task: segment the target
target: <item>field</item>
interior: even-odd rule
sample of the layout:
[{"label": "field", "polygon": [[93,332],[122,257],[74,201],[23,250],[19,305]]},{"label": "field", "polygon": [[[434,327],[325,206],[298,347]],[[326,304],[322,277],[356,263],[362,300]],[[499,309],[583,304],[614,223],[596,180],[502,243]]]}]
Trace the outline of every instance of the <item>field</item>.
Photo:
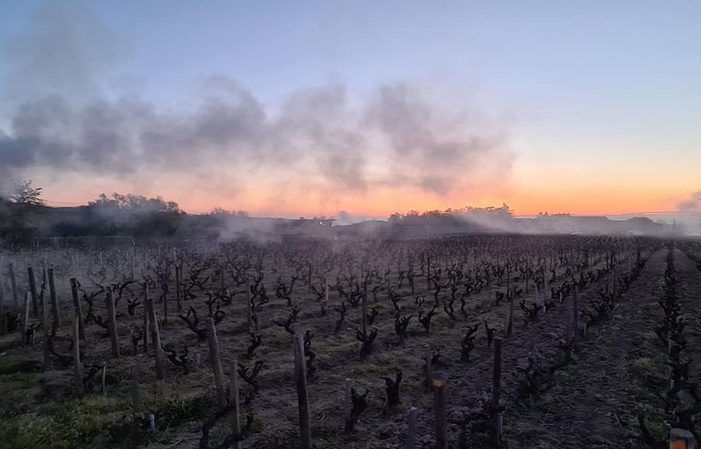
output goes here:
[{"label": "field", "polygon": [[[3,306],[0,345],[0,446],[18,448],[148,447],[153,448],[294,448],[306,445],[300,427],[299,389],[305,384],[313,448],[395,448],[414,447],[487,448],[615,448],[667,447],[670,427],[695,431],[696,416],[701,412],[695,361],[701,359],[701,244],[639,237],[478,235],[403,240],[290,239],[222,243],[170,242],[63,242],[26,251],[2,253],[0,276]],[[294,333],[299,340],[299,366],[295,368]],[[415,425],[408,425],[412,406]]]}]

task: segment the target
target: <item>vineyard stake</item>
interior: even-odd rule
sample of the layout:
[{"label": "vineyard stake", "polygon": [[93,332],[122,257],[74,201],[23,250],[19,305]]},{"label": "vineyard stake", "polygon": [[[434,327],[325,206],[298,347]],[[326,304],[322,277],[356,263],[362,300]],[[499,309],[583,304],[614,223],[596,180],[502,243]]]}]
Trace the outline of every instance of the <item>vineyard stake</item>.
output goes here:
[{"label": "vineyard stake", "polygon": [[212,318],[209,318],[208,323],[208,337],[210,361],[213,370],[219,408],[224,408],[226,405],[226,398],[223,374],[222,369],[220,355],[219,345],[216,332],[216,327]]},{"label": "vineyard stake", "polygon": [[76,313],[74,313],[73,324],[73,363],[74,377],[77,393],[80,395],[84,393],[84,387],[81,374],[80,361],[80,335],[79,330],[80,316]]},{"label": "vineyard stake", "polygon": [[362,311],[362,325],[363,333],[366,337],[367,335],[367,284],[365,281],[363,284]]},{"label": "vineyard stake", "polygon": [[[240,424],[240,399],[239,390],[238,367],[237,359],[234,359],[233,362],[230,375],[229,390],[229,403],[232,404],[234,408],[232,412],[232,430],[236,435],[240,435],[241,431]],[[233,449],[240,449],[240,443],[238,440],[233,443]]]},{"label": "vineyard stake", "polygon": [[444,382],[440,380],[434,380],[433,382],[435,415],[436,423],[436,431],[437,449],[448,449],[447,426],[447,388]]},{"label": "vineyard stake", "polygon": [[4,314],[4,279],[2,275],[1,268],[0,270],[0,315]]},{"label": "vineyard stake", "polygon": [[9,273],[11,288],[14,307],[19,307],[19,292],[17,286],[16,276],[15,272],[14,263],[9,263]]},{"label": "vineyard stake", "polygon": [[579,339],[579,318],[578,297],[579,293],[578,292],[578,288],[576,285],[574,289],[573,304],[573,314],[571,318],[572,322],[573,334],[573,340],[575,347],[578,343]]},{"label": "vineyard stake", "polygon": [[81,340],[85,340],[85,335],[84,322],[82,316],[82,307],[79,298],[77,283],[76,278],[71,278],[70,281],[71,290],[74,308],[74,312],[77,316],[79,320],[79,335]]},{"label": "vineyard stake", "polygon": [[352,379],[346,377],[345,382],[344,408],[345,428],[345,432],[350,434],[350,430],[353,424],[351,415],[352,413]]},{"label": "vineyard stake", "polygon": [[50,352],[49,341],[49,306],[47,300],[42,300],[42,330],[43,338],[42,342],[43,352],[43,368],[44,372],[49,371],[51,368]]},{"label": "vineyard stake", "polygon": [[175,270],[176,282],[176,295],[177,311],[181,313],[182,307],[181,280],[182,276],[181,267],[177,265],[177,260],[176,262]]},{"label": "vineyard stake", "polygon": [[158,325],[152,301],[148,296],[145,300],[147,307],[149,326],[150,324],[151,341],[153,345],[155,365],[156,365],[156,373],[157,379],[162,380],[165,376],[165,372],[163,364],[163,356]]},{"label": "vineyard stake", "polygon": [[138,373],[138,368],[135,363],[131,368],[131,378],[132,408],[133,418],[132,423],[133,433],[138,436],[140,425],[138,416],[140,412],[141,404],[140,394],[139,390]]},{"label": "vineyard stake", "polygon": [[298,405],[301,439],[301,449],[312,449],[312,444],[310,425],[308,402],[307,383],[306,378],[306,368],[304,352],[304,343],[302,334],[296,333],[294,336],[294,356],[295,370],[294,368],[298,401]]},{"label": "vineyard stake", "polygon": [[493,371],[492,388],[491,409],[492,431],[492,443],[495,447],[499,447],[501,444],[501,435],[500,404],[499,406],[501,389],[502,338],[495,338],[494,343],[494,352]]},{"label": "vineyard stake", "polygon": [[54,277],[54,271],[52,267],[47,270],[48,276],[48,280],[50,297],[53,314],[53,325],[55,329],[60,328],[60,316],[59,305],[55,286]]},{"label": "vineyard stake", "polygon": [[105,362],[102,367],[101,374],[101,394],[104,395],[106,394],[106,369],[107,363]]},{"label": "vineyard stake", "polygon": [[408,430],[406,444],[405,449],[415,449],[415,441],[417,422],[417,417],[418,409],[415,407],[411,407],[408,414]]},{"label": "vineyard stake", "polygon": [[148,353],[149,343],[149,335],[150,331],[149,320],[149,313],[147,304],[149,300],[149,290],[148,281],[146,281],[145,286],[145,295],[143,309],[144,314],[143,319],[143,341],[144,353]]},{"label": "vineyard stake", "polygon": [[36,280],[34,276],[34,271],[31,266],[27,268],[30,289],[32,302],[33,312],[34,317],[39,317],[38,300],[38,296],[37,291]]},{"label": "vineyard stake", "polygon": [[250,278],[247,277],[246,282],[247,303],[246,307],[247,317],[247,322],[250,333],[253,329],[252,311],[251,298],[251,293]]},{"label": "vineyard stake", "polygon": [[426,363],[425,368],[425,381],[426,385],[429,390],[433,387],[433,379],[432,358],[432,354],[430,346],[426,346],[424,357]]},{"label": "vineyard stake", "polygon": [[26,346],[28,337],[27,334],[29,327],[30,303],[30,293],[27,289],[24,296],[24,316],[22,333],[21,340],[21,345],[22,347]]},{"label": "vineyard stake", "polygon": [[116,314],[115,305],[112,289],[111,287],[107,287],[107,302],[109,318],[109,324],[111,344],[112,354],[113,358],[119,358],[120,354],[117,330]]}]

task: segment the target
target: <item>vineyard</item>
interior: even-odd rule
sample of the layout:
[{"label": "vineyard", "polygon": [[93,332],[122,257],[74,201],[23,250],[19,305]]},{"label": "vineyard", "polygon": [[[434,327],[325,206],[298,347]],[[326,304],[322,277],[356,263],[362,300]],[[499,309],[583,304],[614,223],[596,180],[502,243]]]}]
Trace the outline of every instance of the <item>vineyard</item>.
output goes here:
[{"label": "vineyard", "polygon": [[641,237],[473,235],[399,240],[293,238],[263,242],[244,239],[228,243],[144,241],[78,241],[40,244],[31,250],[0,253],[0,446],[18,448],[432,448],[668,448],[671,428],[682,436],[697,435],[695,424],[701,408],[696,361],[701,358],[701,243]]}]

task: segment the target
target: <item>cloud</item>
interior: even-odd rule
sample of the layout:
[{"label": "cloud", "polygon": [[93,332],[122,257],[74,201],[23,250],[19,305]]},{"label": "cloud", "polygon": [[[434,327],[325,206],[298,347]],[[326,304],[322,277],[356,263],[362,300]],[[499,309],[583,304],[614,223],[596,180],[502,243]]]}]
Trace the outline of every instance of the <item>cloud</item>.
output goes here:
[{"label": "cloud", "polygon": [[130,55],[130,48],[81,2],[47,2],[39,9],[26,29],[1,45],[9,70],[4,97],[9,98],[8,133],[0,133],[0,176],[19,176],[39,168],[63,172],[89,173],[122,178],[151,178],[160,174],[199,174],[198,182],[224,185],[233,177],[240,188],[243,184],[238,178],[249,176],[256,182],[284,174],[286,184],[307,185],[307,178],[323,180],[322,192],[327,196],[361,195],[376,187],[413,188],[439,196],[460,190],[480,170],[509,170],[511,158],[504,134],[472,120],[473,115],[452,115],[444,105],[427,100],[415,86],[399,82],[378,86],[367,95],[351,104],[345,84],[335,83],[292,91],[273,110],[266,108],[256,94],[224,74],[215,74],[206,81],[193,109],[182,111],[165,110],[135,95],[117,97],[104,92],[104,86],[110,86],[109,71]]},{"label": "cloud", "polygon": [[701,190],[693,193],[689,195],[688,199],[682,201],[677,204],[677,209],[681,211],[701,211]]}]

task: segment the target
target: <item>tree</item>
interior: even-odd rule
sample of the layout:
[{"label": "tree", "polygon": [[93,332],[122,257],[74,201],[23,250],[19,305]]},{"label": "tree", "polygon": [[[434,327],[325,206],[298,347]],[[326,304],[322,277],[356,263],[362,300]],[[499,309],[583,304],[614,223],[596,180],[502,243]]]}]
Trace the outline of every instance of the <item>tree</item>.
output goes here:
[{"label": "tree", "polygon": [[32,187],[32,180],[24,180],[14,184],[13,188],[9,195],[10,200],[15,203],[24,205],[35,206],[41,206],[45,205],[45,201],[41,197],[42,191],[42,187]]},{"label": "tree", "polygon": [[91,232],[101,235],[134,235],[142,237],[157,236],[171,236],[178,232],[183,222],[185,214],[176,202],[166,201],[161,197],[148,198],[141,195],[114,193],[109,197],[103,193],[96,199],[88,203],[88,213],[91,224]]},{"label": "tree", "polygon": [[209,211],[209,215],[217,217],[249,217],[248,211],[240,210],[228,210],[218,206]]},{"label": "tree", "polygon": [[7,193],[7,199],[1,199],[0,216],[0,237],[10,243],[17,245],[29,245],[33,242],[37,229],[35,225],[37,223],[34,219],[36,215],[44,211],[45,202],[41,197],[42,191],[42,187],[32,187],[32,181],[24,180],[14,184],[12,189]]}]

